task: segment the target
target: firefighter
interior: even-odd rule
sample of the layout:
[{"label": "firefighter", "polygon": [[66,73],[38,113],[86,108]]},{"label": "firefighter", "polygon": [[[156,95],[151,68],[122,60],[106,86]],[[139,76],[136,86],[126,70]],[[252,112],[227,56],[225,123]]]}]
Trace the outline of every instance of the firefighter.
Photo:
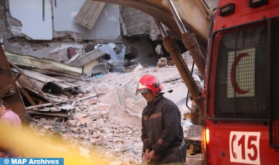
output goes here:
[{"label": "firefighter", "polygon": [[150,165],[153,164],[167,164],[171,163],[184,164],[186,157],[186,146],[184,140],[183,134],[183,130],[181,124],[181,115],[179,110],[175,103],[168,99],[164,97],[162,92],[163,88],[162,86],[156,77],[152,75],[145,75],[139,80],[137,88],[135,93],[140,93],[144,97],[147,102],[147,104],[143,111],[142,116],[142,133],[141,137],[143,142],[143,152],[142,161]]},{"label": "firefighter", "polygon": [[[21,121],[18,115],[11,110],[6,108],[2,99],[0,99],[0,120],[1,124],[3,124],[7,127],[9,127],[5,129],[8,130],[12,132],[13,129],[17,129],[21,128]],[[19,156],[18,151],[8,149],[8,148],[5,144],[5,139],[2,138],[4,137],[0,137],[0,157],[17,157]]]}]

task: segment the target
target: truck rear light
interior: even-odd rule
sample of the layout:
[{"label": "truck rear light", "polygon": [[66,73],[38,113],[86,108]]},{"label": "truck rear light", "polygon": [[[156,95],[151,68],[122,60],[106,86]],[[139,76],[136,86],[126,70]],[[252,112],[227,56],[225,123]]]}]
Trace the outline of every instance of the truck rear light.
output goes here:
[{"label": "truck rear light", "polygon": [[249,0],[249,7],[253,8],[268,4],[268,0]]},{"label": "truck rear light", "polygon": [[210,133],[208,128],[207,127],[205,132],[206,140],[206,144],[209,144],[210,137],[209,134]]},{"label": "truck rear light", "polygon": [[234,13],[235,9],[235,4],[234,3],[230,3],[221,7],[220,8],[219,15],[223,17]]},{"label": "truck rear light", "polygon": [[209,165],[209,159],[208,150],[210,137],[209,134],[210,132],[208,128],[204,127],[206,129],[203,129],[203,133],[202,134],[204,138],[203,142],[203,146],[202,153],[204,160],[204,165]]}]

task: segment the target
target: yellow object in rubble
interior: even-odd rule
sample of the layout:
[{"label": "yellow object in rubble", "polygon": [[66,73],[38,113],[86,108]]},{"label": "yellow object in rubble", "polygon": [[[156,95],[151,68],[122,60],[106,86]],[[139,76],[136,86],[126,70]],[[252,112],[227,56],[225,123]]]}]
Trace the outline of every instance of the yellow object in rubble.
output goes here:
[{"label": "yellow object in rubble", "polygon": [[100,164],[104,165],[109,163],[101,161],[96,152],[92,151],[88,158],[80,155],[79,148],[71,148],[71,149],[67,146],[63,144],[56,139],[52,138],[42,139],[42,137],[35,132],[27,128],[18,129],[14,129],[5,125],[2,123],[0,123],[0,134],[1,144],[11,149],[19,150],[26,158],[64,158],[64,164],[67,165],[100,165]]}]

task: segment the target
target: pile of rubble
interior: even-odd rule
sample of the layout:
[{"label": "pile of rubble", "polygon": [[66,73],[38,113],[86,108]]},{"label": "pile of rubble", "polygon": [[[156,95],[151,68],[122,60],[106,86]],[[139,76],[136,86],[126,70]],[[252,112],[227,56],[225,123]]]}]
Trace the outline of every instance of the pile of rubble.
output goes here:
[{"label": "pile of rubble", "polygon": [[[25,103],[25,108],[35,121],[30,127],[39,132],[41,136],[50,135],[59,136],[62,140],[70,146],[78,147],[80,154],[86,157],[90,157],[94,151],[101,153],[100,159],[113,165],[122,164],[140,164],[142,153],[141,130],[141,116],[143,108],[146,106],[146,100],[140,95],[135,95],[136,86],[140,78],[147,74],[151,74],[157,77],[166,91],[172,90],[172,93],[165,92],[164,96],[172,100],[179,108],[182,115],[181,122],[186,136],[188,129],[192,124],[188,119],[184,119],[184,114],[189,113],[189,109],[191,104],[188,98],[188,91],[175,65],[170,67],[166,59],[160,59],[156,67],[144,67],[139,64],[128,72],[102,72],[95,75],[91,75],[80,78],[74,78],[81,76],[81,69],[50,61],[15,55],[6,53],[6,56],[14,63],[10,63],[23,99]],[[191,68],[192,60],[186,54],[185,60]],[[199,76],[194,72],[193,78],[199,82]]]},{"label": "pile of rubble", "polygon": [[[91,151],[93,150],[104,153],[102,159],[113,164],[140,164],[142,151],[141,132],[141,112],[146,103],[144,99],[141,95],[135,95],[135,89],[138,81],[144,74],[152,74],[158,77],[165,89],[173,89],[173,93],[167,93],[164,95],[174,101],[179,107],[182,114],[189,112],[185,104],[187,89],[180,76],[175,66],[167,66],[161,68],[153,67],[147,68],[143,68],[139,70],[128,73],[109,73],[99,77],[94,77],[91,81],[85,82],[76,82],[84,92],[77,95],[73,100],[76,100],[74,104],[74,110],[71,116],[68,120],[60,120],[53,118],[39,118],[35,124],[38,131],[42,134],[53,134],[59,133],[64,140],[70,145],[74,145],[79,146],[81,155],[89,157]],[[188,120],[181,119],[185,134],[191,124]]]}]

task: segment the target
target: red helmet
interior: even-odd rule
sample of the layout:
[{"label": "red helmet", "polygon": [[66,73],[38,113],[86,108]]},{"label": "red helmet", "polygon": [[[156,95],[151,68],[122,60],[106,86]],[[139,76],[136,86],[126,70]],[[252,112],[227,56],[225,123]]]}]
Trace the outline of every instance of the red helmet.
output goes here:
[{"label": "red helmet", "polygon": [[158,96],[161,92],[163,89],[163,88],[160,83],[158,79],[155,76],[151,75],[146,75],[142,77],[139,81],[136,91],[136,93],[146,93],[149,88],[155,96]]}]

